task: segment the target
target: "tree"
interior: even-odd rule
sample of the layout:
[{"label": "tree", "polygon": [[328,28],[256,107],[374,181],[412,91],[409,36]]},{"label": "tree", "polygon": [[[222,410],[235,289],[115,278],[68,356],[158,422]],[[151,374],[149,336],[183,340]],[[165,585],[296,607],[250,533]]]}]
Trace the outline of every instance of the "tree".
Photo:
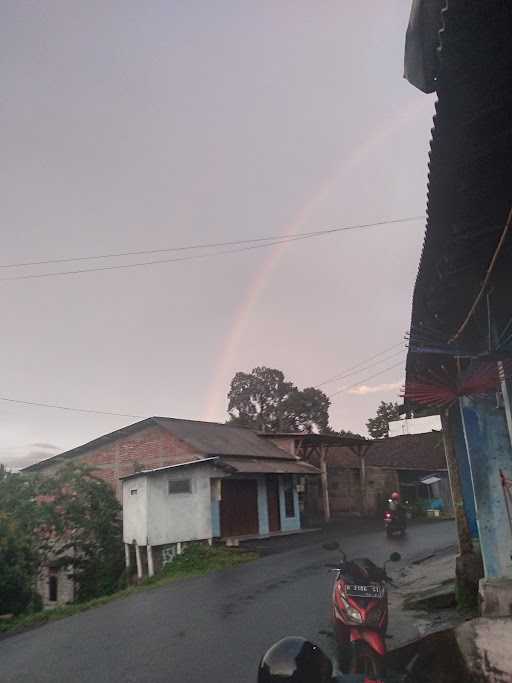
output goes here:
[{"label": "tree", "polygon": [[52,478],[41,484],[40,491],[44,496],[41,506],[41,532],[40,537],[46,552],[56,566],[65,567],[76,582],[78,590],[78,600],[82,601],[110,593],[117,589],[124,569],[121,508],[110,486],[102,480],[95,478],[91,469],[83,466],[70,465],[63,468]]},{"label": "tree", "polygon": [[37,518],[37,507],[33,482],[25,476],[8,472],[4,466],[0,465],[0,613],[12,613],[17,614],[37,606],[38,601],[35,592],[35,584],[39,563],[37,547],[34,543],[34,530]]},{"label": "tree", "polygon": [[349,430],[345,430],[341,429],[337,433],[340,437],[357,439],[358,440],[366,440],[366,437],[363,436],[357,433],[354,433]]},{"label": "tree", "polygon": [[372,438],[384,438],[389,436],[389,422],[391,421],[398,420],[400,416],[399,408],[399,404],[395,402],[387,402],[381,401],[374,418],[369,419],[366,424],[369,433]]},{"label": "tree", "polygon": [[37,557],[31,538],[13,516],[4,512],[0,512],[0,613],[9,613],[18,614],[28,610],[31,605],[35,603],[35,593],[34,589],[38,566]]},{"label": "tree", "polygon": [[291,382],[285,379],[284,373],[276,368],[256,367],[250,373],[238,372],[232,379],[228,396],[228,412],[231,423],[264,431],[305,431],[309,430],[324,431],[328,425],[328,410],[330,402],[327,396],[321,391],[313,387],[300,390]]}]

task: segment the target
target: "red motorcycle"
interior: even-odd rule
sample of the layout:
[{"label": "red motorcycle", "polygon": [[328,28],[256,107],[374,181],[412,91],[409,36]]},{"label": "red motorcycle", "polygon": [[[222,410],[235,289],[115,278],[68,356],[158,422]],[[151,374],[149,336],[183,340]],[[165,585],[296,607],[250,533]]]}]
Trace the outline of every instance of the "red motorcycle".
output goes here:
[{"label": "red motorcycle", "polygon": [[384,523],[387,536],[390,537],[395,533],[399,533],[403,536],[405,534],[407,525],[405,513],[391,510],[386,510],[384,513]]},{"label": "red motorcycle", "polygon": [[[385,664],[384,660],[386,652],[385,636],[388,623],[388,601],[386,584],[391,582],[385,567],[378,567],[370,559],[360,558],[348,561],[344,555],[341,564],[334,569],[337,573],[332,594],[332,615],[338,651],[338,656],[340,668],[353,674],[364,674],[376,680],[385,674]],[[402,557],[397,553],[392,553],[390,561],[399,561]]]}]

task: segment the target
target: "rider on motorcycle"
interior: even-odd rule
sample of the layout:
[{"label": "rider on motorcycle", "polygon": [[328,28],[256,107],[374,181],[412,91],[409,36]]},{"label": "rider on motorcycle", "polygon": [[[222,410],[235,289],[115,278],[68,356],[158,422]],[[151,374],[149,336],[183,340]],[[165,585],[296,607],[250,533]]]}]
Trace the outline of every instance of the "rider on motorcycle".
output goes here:
[{"label": "rider on motorcycle", "polygon": [[400,493],[395,491],[391,495],[389,502],[389,506],[390,510],[400,516],[400,515],[405,514],[405,510],[401,504],[401,500]]}]

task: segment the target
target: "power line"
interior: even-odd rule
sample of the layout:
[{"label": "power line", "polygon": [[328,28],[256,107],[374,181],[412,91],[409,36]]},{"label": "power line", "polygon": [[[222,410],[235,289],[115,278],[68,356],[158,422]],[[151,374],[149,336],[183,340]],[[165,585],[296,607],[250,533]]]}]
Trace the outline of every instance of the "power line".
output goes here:
[{"label": "power line", "polygon": [[[112,411],[79,408],[57,404],[16,399],[4,396],[0,396],[0,401],[14,404],[53,409],[86,414],[93,414],[132,418],[135,419],[145,419],[145,416],[127,413]],[[402,360],[374,374],[347,387],[342,388],[329,395],[330,398],[344,391],[347,391],[356,386],[364,382],[368,381],[381,374],[402,364]]]},{"label": "power line", "polygon": [[139,415],[128,414],[110,411],[106,411],[89,409],[84,409],[67,406],[32,401],[20,400],[2,396],[0,396],[0,401],[17,404],[55,409],[81,413],[106,415],[124,417],[139,419],[144,419],[144,417]]},{"label": "power line", "polygon": [[378,376],[396,367],[403,365],[403,360],[391,365],[372,375],[362,380],[358,381],[351,385],[347,387],[343,387],[333,393],[328,395],[329,399],[343,392],[346,392],[353,388],[373,379]]},{"label": "power line", "polygon": [[[348,368],[341,373],[331,377],[316,385],[316,389],[327,384],[347,377],[365,370],[374,365],[378,365],[379,363],[387,361],[396,356],[403,351],[403,342],[398,343],[393,345]],[[370,362],[379,357],[394,349],[399,346],[402,347],[400,350],[392,354],[388,358],[384,358]]]},{"label": "power line", "polygon": [[[43,260],[21,262],[6,264],[0,264],[1,269],[9,268],[42,265],[120,257],[136,255],[145,255],[170,252],[194,250],[199,249],[215,248],[276,240],[281,238],[281,235],[270,236],[239,240],[208,243],[202,243],[185,246],[160,248],[156,249],[128,251],[93,255],[61,258],[47,258]],[[286,237],[304,237],[320,235],[338,231],[368,228],[377,226],[411,221],[424,219],[424,216],[414,216],[373,223],[344,226],[339,228],[328,229],[301,233],[294,233]]]},{"label": "power line", "polygon": [[159,253],[171,251],[181,251],[216,247],[226,245],[234,246],[250,243],[250,246],[243,246],[237,249],[223,249],[205,254],[193,254],[181,257],[143,261],[127,264],[119,264],[64,271],[50,272],[2,277],[0,281],[35,279],[60,276],[66,276],[85,273],[124,269],[168,263],[204,259],[235,253],[270,247],[281,244],[353,230],[365,229],[423,219],[423,216],[415,216],[371,223],[345,226],[304,233],[297,233],[282,237],[277,236],[257,238],[223,243],[196,245],[191,245],[187,247],[175,247],[158,250],[143,250],[136,252],[124,252],[66,259],[47,259],[43,261],[6,264],[0,264],[0,268],[5,268],[67,262],[79,260],[89,260],[99,258],[112,258],[120,256],[149,253]]}]

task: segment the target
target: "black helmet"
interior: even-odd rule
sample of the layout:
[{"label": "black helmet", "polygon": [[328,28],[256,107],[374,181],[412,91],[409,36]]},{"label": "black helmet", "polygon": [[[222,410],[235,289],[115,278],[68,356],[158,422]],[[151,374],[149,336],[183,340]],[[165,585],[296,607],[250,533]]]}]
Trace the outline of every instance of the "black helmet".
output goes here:
[{"label": "black helmet", "polygon": [[268,650],[261,660],[258,673],[258,683],[281,683],[285,681],[290,681],[294,683],[327,683],[331,681],[333,671],[331,662],[319,647],[301,637],[286,637],[275,644]]}]

